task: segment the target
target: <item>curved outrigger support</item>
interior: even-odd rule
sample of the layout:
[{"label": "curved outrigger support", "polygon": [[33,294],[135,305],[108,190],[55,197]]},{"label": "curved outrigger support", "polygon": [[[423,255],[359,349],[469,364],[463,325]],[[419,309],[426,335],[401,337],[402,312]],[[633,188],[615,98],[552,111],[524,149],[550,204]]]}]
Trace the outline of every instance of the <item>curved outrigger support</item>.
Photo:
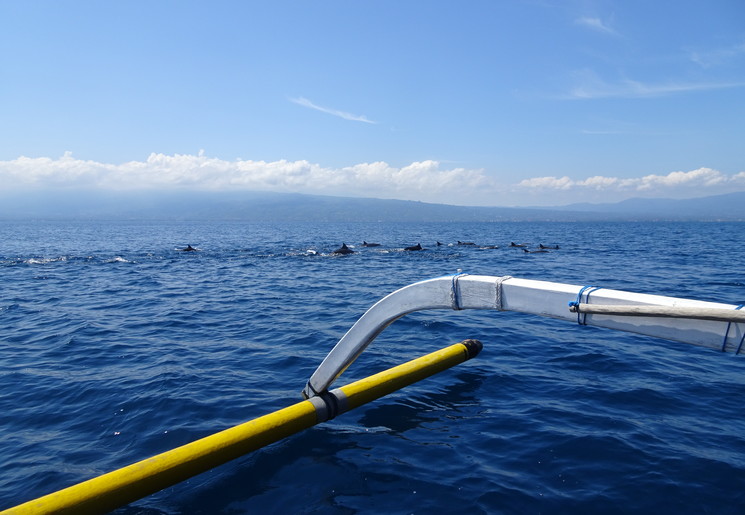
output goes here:
[{"label": "curved outrigger support", "polygon": [[[518,278],[460,274],[416,282],[393,292],[376,303],[355,323],[330,352],[310,378],[302,393],[305,398],[311,398],[324,392],[385,328],[400,317],[415,311],[438,309],[471,309],[513,311],[572,321],[576,323],[625,331],[738,353],[745,335],[745,318],[735,305],[629,292]],[[606,307],[616,307],[616,313],[601,313],[582,308],[596,304]],[[651,306],[651,309],[633,309],[639,306]]]}]

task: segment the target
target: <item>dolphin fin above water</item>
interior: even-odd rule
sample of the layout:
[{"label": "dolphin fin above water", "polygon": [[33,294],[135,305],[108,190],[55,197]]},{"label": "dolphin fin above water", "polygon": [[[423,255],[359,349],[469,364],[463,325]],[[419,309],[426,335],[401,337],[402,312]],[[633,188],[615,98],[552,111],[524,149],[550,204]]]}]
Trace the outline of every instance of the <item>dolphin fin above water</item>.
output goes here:
[{"label": "dolphin fin above water", "polygon": [[342,246],[333,251],[332,250],[332,254],[346,255],[349,254],[354,253],[354,251],[348,247],[345,243],[342,243]]}]

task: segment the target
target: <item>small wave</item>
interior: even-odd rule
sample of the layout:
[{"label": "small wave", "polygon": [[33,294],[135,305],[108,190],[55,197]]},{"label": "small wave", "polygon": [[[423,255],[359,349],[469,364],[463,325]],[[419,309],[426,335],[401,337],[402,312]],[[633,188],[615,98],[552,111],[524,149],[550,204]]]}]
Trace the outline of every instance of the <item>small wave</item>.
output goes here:
[{"label": "small wave", "polygon": [[134,263],[134,261],[128,260],[119,256],[110,259],[105,262],[109,263]]},{"label": "small wave", "polygon": [[375,426],[353,425],[336,423],[332,425],[329,425],[328,430],[333,433],[340,434],[359,434],[368,433],[372,434],[379,433],[390,433],[391,431],[388,427],[382,426]]},{"label": "small wave", "polygon": [[47,264],[57,262],[64,262],[68,260],[68,256],[62,256],[54,258],[29,258],[22,261],[26,264],[32,265]]},{"label": "small wave", "polygon": [[310,248],[305,250],[294,250],[290,251],[285,255],[288,257],[298,257],[315,256],[319,256],[324,254],[314,249]]},{"label": "small wave", "polygon": [[20,308],[20,305],[16,303],[14,303],[4,306],[0,306],[0,313],[6,313],[12,310],[16,310],[16,309]]}]

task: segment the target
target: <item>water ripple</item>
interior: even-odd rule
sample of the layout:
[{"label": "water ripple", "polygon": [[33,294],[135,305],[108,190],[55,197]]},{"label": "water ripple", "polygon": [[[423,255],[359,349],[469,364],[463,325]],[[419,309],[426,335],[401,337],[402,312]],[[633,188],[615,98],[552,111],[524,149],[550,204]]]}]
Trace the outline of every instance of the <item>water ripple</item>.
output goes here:
[{"label": "water ripple", "polygon": [[[481,224],[297,224],[74,222],[0,223],[2,294],[0,301],[0,409],[0,508],[91,477],[296,402],[307,378],[334,344],[372,303],[405,284],[456,272],[524,277],[734,303],[745,302],[742,255],[717,251],[738,246],[743,224],[621,224],[505,223]],[[745,504],[745,427],[740,400],[745,392],[742,358],[693,347],[516,314],[481,312],[426,312],[407,315],[382,334],[339,381],[345,383],[465,338],[478,338],[486,344],[480,358],[141,501],[119,513],[233,513],[273,511],[339,513],[422,513],[609,512],[739,513]],[[560,250],[530,255],[508,246],[510,241],[560,244]],[[343,240],[357,252],[349,257],[330,254]],[[400,250],[419,241],[427,250],[413,253]],[[384,243],[380,248],[362,248],[362,239]],[[671,248],[670,235],[688,243]],[[447,244],[475,240],[474,248]],[[189,242],[198,252],[179,252]]]}]

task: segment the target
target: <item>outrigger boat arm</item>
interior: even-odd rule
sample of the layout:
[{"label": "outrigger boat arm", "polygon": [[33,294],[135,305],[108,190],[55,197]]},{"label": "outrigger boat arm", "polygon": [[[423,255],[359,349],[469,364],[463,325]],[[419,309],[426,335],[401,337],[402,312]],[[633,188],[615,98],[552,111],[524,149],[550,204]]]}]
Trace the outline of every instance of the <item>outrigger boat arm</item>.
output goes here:
[{"label": "outrigger boat arm", "polygon": [[727,351],[738,353],[745,337],[745,312],[737,311],[741,306],[599,288],[517,278],[476,275],[456,274],[415,283],[393,292],[376,303],[355,323],[330,352],[312,375],[302,393],[308,399],[324,392],[385,328],[399,318],[411,312],[436,309],[464,310],[469,309],[512,311],[571,321],[576,323],[625,331]]},{"label": "outrigger boat arm", "polygon": [[328,392],[328,387],[359,355],[385,327],[409,312],[430,309],[486,309],[521,312],[567,320],[575,320],[581,324],[612,328],[738,352],[744,341],[745,315],[738,306],[539,281],[499,277],[458,274],[412,284],[390,294],[371,307],[340,340],[312,376],[303,393],[308,399],[287,407],[116,470],[27,502],[3,512],[16,514],[105,513],[303,430],[472,358],[482,349],[478,340],[467,340]]}]

